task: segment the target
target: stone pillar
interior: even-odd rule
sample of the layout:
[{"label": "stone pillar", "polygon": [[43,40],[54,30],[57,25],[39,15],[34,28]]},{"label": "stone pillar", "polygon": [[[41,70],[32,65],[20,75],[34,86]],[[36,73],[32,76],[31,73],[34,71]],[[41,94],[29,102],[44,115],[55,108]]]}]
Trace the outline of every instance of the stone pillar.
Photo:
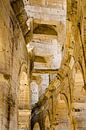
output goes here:
[{"label": "stone pillar", "polygon": [[30,125],[29,122],[30,124],[30,119],[31,111],[29,110],[19,110],[19,125],[18,130],[30,130]]},{"label": "stone pillar", "polygon": [[30,125],[30,119],[31,111],[30,108],[31,110],[30,105],[30,97],[29,93],[30,91],[29,84],[30,80],[28,75],[26,71],[24,70],[27,68],[24,67],[21,72],[20,77],[20,84],[18,92],[18,130],[29,130],[30,128],[29,129]]}]

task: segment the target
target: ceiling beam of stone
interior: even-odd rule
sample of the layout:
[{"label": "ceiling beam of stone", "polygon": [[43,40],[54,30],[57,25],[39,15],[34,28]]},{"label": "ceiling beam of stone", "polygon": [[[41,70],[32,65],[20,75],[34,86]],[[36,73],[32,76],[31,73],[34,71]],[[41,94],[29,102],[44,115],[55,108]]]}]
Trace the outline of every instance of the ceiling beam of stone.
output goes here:
[{"label": "ceiling beam of stone", "polygon": [[60,22],[53,19],[54,20],[50,20],[38,19],[35,18],[34,21],[34,23],[39,24],[45,24],[52,25],[56,25],[60,24]]},{"label": "ceiling beam of stone", "polygon": [[57,8],[53,8],[43,7],[36,6],[26,5],[25,8],[26,11],[28,16],[35,18],[33,19],[48,21],[54,20],[58,22],[58,21],[62,22],[60,21],[64,22],[62,23],[66,22],[66,18],[65,20],[66,14],[66,10]]},{"label": "ceiling beam of stone", "polygon": [[64,8],[65,5],[66,7],[66,0],[23,0],[25,5],[29,4],[27,5],[40,6],[45,6],[51,8],[58,8],[56,7],[60,8]]},{"label": "ceiling beam of stone", "polygon": [[33,69],[32,73],[33,73],[46,74],[57,74],[58,73],[58,69]]},{"label": "ceiling beam of stone", "polygon": [[45,40],[52,39],[50,40],[54,39],[57,39],[58,36],[54,35],[50,35],[40,34],[33,34],[33,39],[41,39]]}]

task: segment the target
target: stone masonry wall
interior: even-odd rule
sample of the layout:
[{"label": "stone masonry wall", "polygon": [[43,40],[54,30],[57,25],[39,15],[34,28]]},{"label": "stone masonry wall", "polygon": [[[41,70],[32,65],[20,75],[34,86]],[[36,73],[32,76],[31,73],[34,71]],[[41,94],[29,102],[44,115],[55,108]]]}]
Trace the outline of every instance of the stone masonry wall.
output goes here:
[{"label": "stone masonry wall", "polygon": [[[47,91],[45,93],[40,99],[38,103],[38,104],[35,105],[32,111],[32,123],[31,121],[32,130],[33,130],[33,128],[34,124],[38,122],[41,130],[85,130],[86,128],[85,121],[86,123],[86,64],[85,37],[85,20],[86,18],[84,14],[84,7],[86,6],[84,2],[85,1],[77,0],[79,1],[73,0],[69,1],[68,2],[68,10],[67,18],[68,16],[67,23],[67,30],[66,43],[64,46],[64,54],[61,67],[57,73],[57,75],[56,77],[50,84]],[[47,115],[50,123],[50,125],[48,125],[49,123],[46,123],[46,119]]]},{"label": "stone masonry wall", "polygon": [[[0,130],[18,130],[18,97],[20,77],[21,73],[26,69],[26,73],[29,79],[30,79],[29,72],[29,67],[28,69],[29,63],[28,54],[22,32],[15,14],[14,11],[13,11],[9,0],[0,0]],[[30,108],[28,103],[28,112]],[[23,67],[25,69],[22,69],[22,65]],[[28,84],[29,84],[29,80],[28,79]],[[29,90],[29,85],[28,87]]]}]

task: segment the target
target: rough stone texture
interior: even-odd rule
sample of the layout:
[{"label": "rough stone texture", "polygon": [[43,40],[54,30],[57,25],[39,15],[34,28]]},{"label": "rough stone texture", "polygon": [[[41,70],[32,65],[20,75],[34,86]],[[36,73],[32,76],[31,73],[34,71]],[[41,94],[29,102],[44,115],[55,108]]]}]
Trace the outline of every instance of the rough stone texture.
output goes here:
[{"label": "rough stone texture", "polygon": [[[27,93],[27,99],[26,97],[27,105],[26,104],[25,107],[21,107],[21,111],[24,110],[26,110],[28,114],[29,112],[28,118],[26,113],[27,120],[27,124],[30,124],[29,123],[30,109],[29,98],[29,81],[30,77],[29,73],[29,68],[30,64],[28,55],[28,51],[27,51],[23,35],[18,21],[14,12],[12,8],[9,0],[0,0],[0,130],[18,130],[19,115],[18,114],[19,106],[25,106],[24,105],[24,102],[21,102],[21,105],[17,102],[19,102],[19,95],[24,97],[24,101],[25,99],[24,94],[26,96]],[[18,93],[20,93],[21,86],[20,84],[21,80],[20,78],[23,72],[24,73],[27,75],[28,78],[26,83],[26,81],[24,81],[23,86],[28,85],[27,87],[28,88],[23,88],[24,90],[23,91],[24,95]],[[24,116],[23,114],[22,112],[22,116]],[[26,91],[25,89],[26,89],[28,90]],[[28,125],[26,126],[29,127]],[[26,127],[25,125],[24,127]]]},{"label": "rough stone texture", "polygon": [[[86,67],[86,0],[24,0],[0,0],[0,130],[63,130],[86,130]],[[30,126],[30,120],[31,122],[31,129]]]},{"label": "rough stone texture", "polygon": [[[80,0],[76,1],[74,0],[70,0],[72,1],[68,1],[67,6],[68,4],[67,13],[67,24],[66,43],[64,46],[62,62],[60,69],[57,71],[56,78],[52,81],[50,81],[48,88],[43,95],[39,98],[39,102],[34,105],[32,111],[32,115],[31,126],[32,130],[34,126],[37,121],[40,127],[40,130],[66,130],[85,130],[86,128],[85,122],[86,120],[85,118],[86,114],[86,94],[85,90],[86,86],[86,57],[85,48],[86,50],[85,43],[85,23],[86,19],[85,15],[86,15],[84,7],[86,7],[86,2]],[[48,117],[47,121],[46,122],[47,115]]]}]

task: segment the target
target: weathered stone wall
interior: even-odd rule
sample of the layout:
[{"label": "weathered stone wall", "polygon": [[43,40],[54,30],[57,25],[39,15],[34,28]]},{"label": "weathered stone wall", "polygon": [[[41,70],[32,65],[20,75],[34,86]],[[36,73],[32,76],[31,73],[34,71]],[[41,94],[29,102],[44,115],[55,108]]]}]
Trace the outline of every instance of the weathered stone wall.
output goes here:
[{"label": "weathered stone wall", "polygon": [[[67,28],[66,44],[64,46],[64,53],[63,51],[64,56],[62,62],[61,68],[59,70],[55,79],[50,84],[47,91],[45,93],[40,99],[38,103],[34,107],[32,111],[32,124],[31,122],[32,130],[35,123],[38,122],[41,130],[67,130],[85,130],[86,128],[85,121],[86,123],[86,89],[85,91],[86,83],[86,59],[85,54],[86,56],[85,37],[85,20],[86,18],[84,14],[84,7],[86,6],[84,2],[85,1],[77,0],[79,1],[73,0],[67,2],[68,5]],[[49,118],[48,123],[45,123],[46,118],[47,114]],[[49,124],[50,121],[50,126]]]},{"label": "weathered stone wall", "polygon": [[[65,24],[66,18],[66,12],[65,8],[66,6],[65,2],[61,1],[50,1],[48,0],[47,3],[45,1],[39,2],[43,7],[36,6],[38,7],[32,6],[35,5],[34,1],[30,1],[30,5],[27,5],[27,1],[25,2],[26,6],[26,9],[28,16],[32,17],[33,15],[35,24],[50,24],[57,25],[58,31],[58,40],[63,46],[63,52],[64,58],[63,56],[61,67],[57,73],[54,80],[49,84],[48,89],[47,88],[43,81],[42,87],[44,84],[44,88],[45,93],[40,97],[38,103],[36,103],[32,110],[31,127],[32,130],[38,129],[43,130],[85,130],[86,128],[85,121],[86,123],[86,43],[86,13],[85,15],[86,9],[86,4],[85,0],[80,0],[76,1],[76,0],[67,1],[68,8],[67,13],[67,29],[66,44],[64,44],[65,37],[64,32],[66,32],[66,22]],[[31,59],[31,65],[30,63],[26,46],[25,42],[27,43],[31,40],[33,33],[33,21],[31,18],[31,26],[29,32],[26,24],[27,18],[22,0],[1,0],[0,3],[0,130],[14,130],[23,129],[28,130],[30,122],[30,89],[29,91],[30,76],[33,65],[33,59]],[[55,5],[59,7],[54,9]],[[39,85],[40,83],[38,80],[37,82]],[[53,8],[51,10],[51,4]],[[37,78],[41,80],[40,77]],[[37,98],[36,102],[39,99]],[[46,5],[46,7],[43,6]],[[47,15],[46,13],[47,10]],[[50,83],[50,78],[49,81]]]},{"label": "weathered stone wall", "polygon": [[[27,110],[27,113],[29,113],[30,106],[29,103],[29,78],[30,80],[29,71],[29,64],[28,53],[26,47],[24,38],[18,21],[16,18],[16,16],[12,8],[9,0],[0,0],[0,130],[18,130],[18,123],[19,119],[18,112],[18,106],[19,108],[18,100],[20,84],[20,79],[21,73],[25,72],[28,78],[28,93],[27,97],[28,103],[26,109],[25,107],[21,109]],[[28,125],[29,123],[29,114],[27,118],[27,123]],[[29,126],[27,125],[27,127],[28,128]],[[25,125],[24,127],[26,127]]]}]

